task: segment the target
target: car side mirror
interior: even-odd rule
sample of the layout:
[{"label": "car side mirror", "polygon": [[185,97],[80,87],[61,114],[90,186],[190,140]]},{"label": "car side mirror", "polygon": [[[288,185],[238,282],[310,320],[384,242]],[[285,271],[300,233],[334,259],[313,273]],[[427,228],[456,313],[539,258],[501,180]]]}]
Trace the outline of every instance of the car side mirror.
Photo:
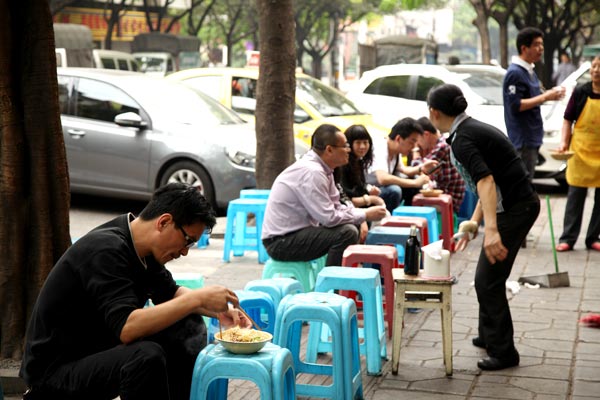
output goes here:
[{"label": "car side mirror", "polygon": [[141,116],[136,113],[132,112],[128,112],[120,114],[115,116],[114,121],[117,125],[125,127],[133,127],[142,129],[147,127],[147,122],[142,119]]},{"label": "car side mirror", "polygon": [[294,123],[298,123],[298,124],[306,122],[310,120],[310,116],[304,110],[296,108],[294,111]]}]

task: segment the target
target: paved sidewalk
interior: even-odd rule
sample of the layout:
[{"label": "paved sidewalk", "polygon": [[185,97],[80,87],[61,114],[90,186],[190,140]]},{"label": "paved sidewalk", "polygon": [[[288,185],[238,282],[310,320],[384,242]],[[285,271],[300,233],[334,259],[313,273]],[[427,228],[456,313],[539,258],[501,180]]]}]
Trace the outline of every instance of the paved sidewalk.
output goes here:
[{"label": "paved sidewalk", "polygon": [[[514,323],[516,345],[521,355],[520,367],[494,372],[482,372],[476,366],[477,360],[485,356],[484,350],[472,346],[471,339],[477,335],[478,307],[473,282],[476,263],[482,239],[480,234],[466,251],[454,254],[451,260],[452,273],[460,279],[453,289],[453,353],[454,375],[450,379],[445,376],[442,354],[441,319],[437,310],[430,310],[417,314],[406,314],[399,373],[396,377],[391,374],[391,361],[385,363],[383,376],[379,377],[362,376],[366,398],[376,400],[405,398],[434,400],[439,399],[585,399],[600,398],[600,330],[578,325],[579,318],[591,312],[600,313],[600,253],[586,251],[581,238],[572,252],[558,254],[559,271],[568,271],[571,287],[531,289],[521,285],[518,294],[508,292]],[[225,219],[221,218],[218,223],[208,249],[192,249],[189,256],[173,262],[170,268],[175,272],[201,272],[205,277],[205,284],[221,284],[240,290],[248,280],[261,278],[262,265],[257,264],[257,253],[249,252],[243,257],[232,257],[230,264],[222,262],[223,240],[217,237],[222,235]],[[519,277],[541,275],[554,272],[554,262],[546,203],[543,196],[540,215],[531,231],[532,240],[520,252],[509,280],[517,281]],[[556,238],[560,235],[566,196],[553,194],[550,199]],[[230,393],[230,398],[258,398],[258,394],[245,384]],[[589,220],[589,209],[584,216],[585,229]],[[390,341],[387,348],[390,359],[392,346]],[[592,199],[588,199],[587,208],[591,209]]]},{"label": "paved sidewalk", "polygon": [[[480,234],[466,251],[454,254],[451,260],[452,273],[460,280],[453,288],[453,353],[454,375],[450,379],[445,376],[442,353],[441,319],[437,310],[429,310],[416,314],[406,314],[399,371],[397,376],[391,375],[391,361],[385,363],[382,377],[373,377],[363,374],[363,382],[366,399],[383,400],[403,398],[435,400],[440,399],[517,399],[521,400],[600,399],[600,330],[578,325],[579,318],[589,313],[600,313],[600,253],[584,250],[583,234],[572,252],[558,254],[560,271],[568,271],[571,287],[531,289],[522,286],[517,294],[508,293],[514,324],[516,345],[521,355],[520,367],[494,372],[482,372],[476,366],[477,360],[485,356],[485,351],[471,345],[471,339],[477,335],[478,306],[472,281],[482,239]],[[170,262],[169,267],[173,272],[199,272],[205,277],[205,285],[220,284],[240,290],[250,280],[260,278],[263,266],[257,263],[257,254],[251,252],[242,257],[232,257],[230,264],[222,262],[224,218],[220,218],[207,249],[191,249],[189,256]],[[519,253],[510,280],[516,281],[519,277],[540,275],[554,272],[554,263],[545,197],[543,198],[540,215],[531,231],[532,239]],[[560,236],[566,195],[551,195],[551,202],[555,237]],[[259,399],[259,394],[255,387],[247,382],[237,382],[230,386],[230,399]],[[99,222],[89,220],[90,226],[80,223],[72,225],[72,236],[81,235]],[[589,197],[584,220],[585,232],[593,199]],[[72,220],[85,221],[85,215],[72,215]],[[388,344],[388,354],[391,359],[391,340]]]}]

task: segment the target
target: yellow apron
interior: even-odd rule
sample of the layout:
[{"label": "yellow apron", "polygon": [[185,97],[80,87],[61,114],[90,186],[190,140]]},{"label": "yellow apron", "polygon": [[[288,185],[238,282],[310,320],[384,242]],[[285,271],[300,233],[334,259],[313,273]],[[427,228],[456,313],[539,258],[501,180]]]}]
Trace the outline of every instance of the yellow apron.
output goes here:
[{"label": "yellow apron", "polygon": [[600,187],[600,99],[594,99],[588,98],[582,111],[574,126],[570,145],[570,149],[575,153],[567,162],[566,178],[568,183],[573,186],[586,187]]}]

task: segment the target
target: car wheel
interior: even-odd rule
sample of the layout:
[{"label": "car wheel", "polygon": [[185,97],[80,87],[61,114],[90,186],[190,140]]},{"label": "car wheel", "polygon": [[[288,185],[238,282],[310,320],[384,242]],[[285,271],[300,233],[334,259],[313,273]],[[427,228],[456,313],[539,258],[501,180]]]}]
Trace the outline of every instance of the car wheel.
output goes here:
[{"label": "car wheel", "polygon": [[199,188],[200,191],[214,207],[214,191],[208,174],[201,166],[193,162],[187,161],[181,161],[170,166],[161,177],[160,184],[162,186],[166,184],[175,182],[188,184]]}]

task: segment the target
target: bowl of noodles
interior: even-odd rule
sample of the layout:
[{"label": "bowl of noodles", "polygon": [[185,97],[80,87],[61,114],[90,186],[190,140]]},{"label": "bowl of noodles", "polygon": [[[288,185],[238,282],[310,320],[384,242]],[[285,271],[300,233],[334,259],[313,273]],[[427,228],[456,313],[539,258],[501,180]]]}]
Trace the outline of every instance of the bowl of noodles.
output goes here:
[{"label": "bowl of noodles", "polygon": [[266,343],[272,340],[272,335],[267,332],[246,328],[234,327],[215,334],[215,339],[228,351],[235,354],[252,354],[258,352],[264,347]]}]

